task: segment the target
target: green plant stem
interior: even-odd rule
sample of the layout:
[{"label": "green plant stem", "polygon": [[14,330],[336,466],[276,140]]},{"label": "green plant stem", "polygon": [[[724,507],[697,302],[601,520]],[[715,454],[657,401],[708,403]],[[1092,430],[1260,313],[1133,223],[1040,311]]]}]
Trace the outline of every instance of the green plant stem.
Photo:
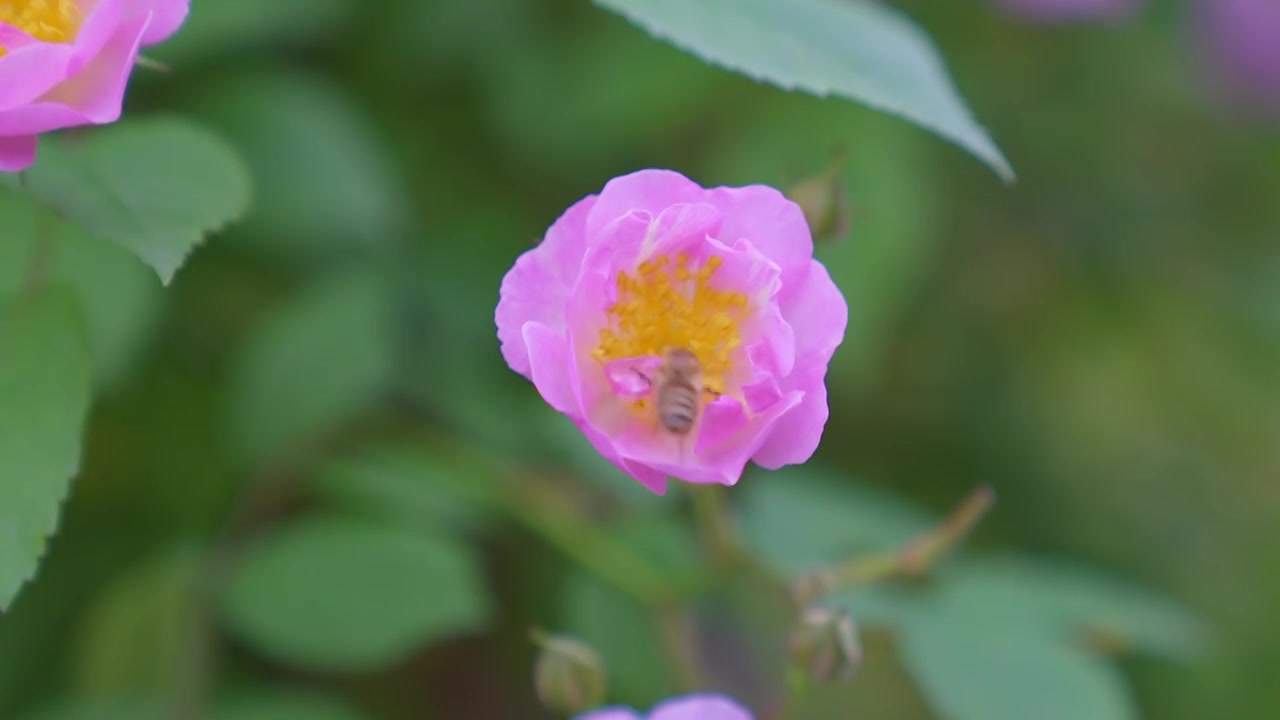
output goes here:
[{"label": "green plant stem", "polygon": [[547,492],[535,482],[500,493],[504,509],[513,517],[583,567],[647,607],[651,608],[673,600],[675,594],[666,580],[642,559],[614,541],[607,533],[581,520],[552,494]]},{"label": "green plant stem", "polygon": [[711,562],[716,569],[724,571],[739,563],[745,557],[725,499],[724,488],[717,485],[690,485],[689,489],[692,500],[695,518],[701,536]]},{"label": "green plant stem", "polygon": [[673,604],[656,608],[652,614],[652,621],[659,635],[664,652],[668,659],[668,670],[680,692],[687,693],[706,688],[707,680],[700,663],[696,635],[692,617],[681,607]]},{"label": "green plant stem", "polygon": [[29,291],[40,290],[46,281],[55,250],[58,236],[58,218],[50,211],[42,208],[36,211],[33,242],[28,256],[23,278],[23,288]]},{"label": "green plant stem", "polygon": [[847,562],[800,578],[793,589],[798,606],[805,607],[835,589],[863,585],[901,577],[915,577],[925,574],[972,530],[994,503],[995,496],[991,488],[984,486],[977,489],[964,501],[938,526],[915,538],[896,550],[854,558]]}]

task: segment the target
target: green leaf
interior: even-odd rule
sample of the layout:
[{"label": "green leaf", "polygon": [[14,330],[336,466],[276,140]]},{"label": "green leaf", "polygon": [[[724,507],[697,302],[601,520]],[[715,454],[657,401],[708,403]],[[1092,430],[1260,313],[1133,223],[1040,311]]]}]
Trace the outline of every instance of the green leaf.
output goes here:
[{"label": "green leaf", "polygon": [[316,515],[290,522],[249,548],[232,575],[223,598],[225,616],[232,631],[261,652],[277,660],[321,671],[367,671],[403,660],[418,648],[452,635],[481,628],[487,618],[489,604],[475,559],[465,546],[451,539],[334,516]]},{"label": "green leaf", "polygon": [[85,318],[93,364],[95,386],[102,388],[112,387],[127,376],[147,340],[159,323],[163,292],[154,275],[128,252],[112,243],[91,237],[80,227],[48,217],[37,220],[37,214],[49,212],[38,207],[28,197],[0,188],[0,220],[6,232],[5,242],[0,242],[0,292],[16,290],[21,284],[35,242],[37,222],[48,223],[40,231],[50,233],[51,249],[46,272],[51,280],[64,284],[78,295]]},{"label": "green leaf", "polygon": [[103,700],[131,693],[158,693],[175,686],[177,670],[181,666],[196,623],[197,579],[199,555],[188,547],[167,550],[114,579],[97,597],[85,616],[78,640],[74,671],[75,685],[83,697]]},{"label": "green leaf", "polygon": [[194,3],[187,21],[173,38],[156,47],[145,50],[148,56],[173,65],[186,65],[222,56],[240,57],[256,47],[276,48],[311,43],[340,31],[348,17],[353,4],[350,0],[276,0],[265,4],[257,0],[220,0],[212,3]]},{"label": "green leaf", "polygon": [[245,460],[258,460],[325,431],[374,403],[389,382],[396,363],[390,299],[381,277],[372,271],[359,270],[322,278],[269,313],[242,346],[232,371],[228,412],[229,432],[235,453]]},{"label": "green leaf", "polygon": [[903,117],[961,146],[989,165],[1005,180],[1013,180],[1013,170],[984,130],[976,123],[949,78],[944,64],[930,40],[898,11],[868,0],[631,0],[596,0],[597,4],[618,13],[655,35],[711,63],[787,89],[799,89],[819,96],[836,95]]},{"label": "green leaf", "polygon": [[861,553],[891,549],[932,526],[928,516],[896,499],[873,489],[821,471],[814,466],[786,468],[758,476],[744,490],[744,500],[740,510],[742,528],[749,545],[757,555],[780,571],[788,574],[812,571],[850,559]]},{"label": "green leaf", "polygon": [[331,505],[380,519],[390,519],[412,527],[451,527],[467,530],[481,525],[488,516],[490,499],[483,485],[452,477],[456,470],[435,460],[426,449],[412,447],[387,447],[366,450],[334,460],[319,471],[309,484],[312,492]]},{"label": "green leaf", "polygon": [[1110,641],[1134,649],[1171,659],[1188,661],[1200,656],[1206,649],[1210,640],[1208,631],[1196,617],[1173,600],[1143,588],[1131,580],[1109,576],[1076,564],[1007,555],[957,564],[944,569],[943,580],[947,593],[974,603],[988,603],[1004,607],[1008,613],[1027,618],[1055,637],[1074,642],[1083,640],[1087,632],[1101,633]]},{"label": "green leaf", "polygon": [[226,239],[228,243],[260,255],[280,257],[293,266],[300,258],[347,258],[355,251],[383,245],[404,227],[408,201],[393,167],[394,151],[385,145],[374,120],[364,110],[364,104],[324,75],[294,70],[284,72],[274,63],[269,70],[250,70],[219,75],[219,81],[201,87],[192,98],[190,110],[241,148],[251,173],[255,195],[264,199]]},{"label": "green leaf", "polygon": [[899,643],[903,659],[929,701],[942,716],[956,720],[1081,720],[1124,720],[1137,717],[1137,711],[1121,674],[1106,662],[1040,633],[1007,612],[1008,608],[996,603],[974,601],[965,597],[950,597],[916,615],[906,628]]},{"label": "green leaf", "polygon": [[231,145],[192,122],[174,116],[125,120],[80,136],[53,136],[42,142],[39,161],[24,173],[24,187],[38,200],[94,236],[113,240],[140,257],[167,284],[195,246],[208,234],[243,216],[250,204],[250,175]]},{"label": "green leaf", "polygon": [[34,575],[48,537],[56,530],[61,503],[68,490],[70,479],[78,472],[83,431],[90,400],[91,368],[83,323],[75,300],[67,291],[48,289],[34,293],[0,296],[0,524],[0,610],[7,607],[23,583]]},{"label": "green leaf", "polygon": [[298,690],[278,690],[247,693],[220,701],[210,715],[210,720],[367,720],[368,716],[339,700],[320,694]]}]

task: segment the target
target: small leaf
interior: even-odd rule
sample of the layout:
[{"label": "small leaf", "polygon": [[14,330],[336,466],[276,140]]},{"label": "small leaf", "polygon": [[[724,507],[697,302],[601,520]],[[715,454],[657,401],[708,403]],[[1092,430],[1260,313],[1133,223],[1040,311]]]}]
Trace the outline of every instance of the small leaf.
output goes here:
[{"label": "small leaf", "polygon": [[195,627],[196,589],[199,556],[186,547],[168,549],[115,579],[89,608],[80,632],[75,668],[76,686],[82,696],[103,700],[133,693],[158,693],[174,686],[185,648]]},{"label": "small leaf", "polygon": [[389,519],[404,523],[407,527],[454,527],[460,529],[473,528],[483,523],[488,514],[486,491],[481,484],[451,478],[448,474],[458,472],[454,468],[438,463],[425,448],[387,447],[367,450],[334,460],[319,471],[310,483],[311,490],[323,500],[348,512],[359,512],[377,519]]},{"label": "small leaf", "polygon": [[476,562],[466,547],[450,539],[333,516],[315,515],[288,523],[250,548],[231,578],[222,603],[231,630],[259,651],[278,660],[321,671],[370,670],[403,660],[414,650],[451,635],[480,628],[488,615],[488,602]]},{"label": "small leaf", "polygon": [[237,455],[248,460],[256,460],[327,430],[374,402],[381,390],[389,384],[395,360],[391,307],[382,279],[374,273],[358,270],[319,280],[267,316],[241,348],[232,371],[228,411],[229,432]]},{"label": "small leaf", "polygon": [[[52,245],[47,272],[51,280],[64,284],[78,295],[85,318],[96,387],[108,388],[125,379],[133,368],[136,358],[159,321],[163,291],[154,274],[127,251],[111,243],[90,236],[80,227],[50,218],[43,218],[50,226]],[[0,243],[0,292],[15,290],[22,284],[27,261],[35,241],[37,214],[49,212],[37,207],[30,198],[0,188],[0,223],[5,229],[5,241]]]},{"label": "small leaf", "polygon": [[946,598],[915,616],[898,642],[904,661],[934,708],[950,720],[1065,720],[1127,720],[1138,717],[1136,708],[1120,672],[1104,661],[1031,629],[998,604],[973,602],[959,598]]},{"label": "small leaf", "polygon": [[244,153],[255,195],[263,198],[225,240],[248,253],[278,258],[293,266],[300,258],[349,260],[354,253],[384,245],[404,227],[409,202],[395,171],[395,155],[363,103],[326,75],[296,70],[281,70],[277,64],[270,71],[256,70],[219,74],[218,80],[201,87],[191,98],[189,111],[233,142]]},{"label": "small leaf", "polygon": [[277,690],[246,693],[220,701],[210,715],[210,720],[367,720],[368,716],[339,700],[320,694],[295,690]]},{"label": "small leaf", "polygon": [[190,121],[172,116],[128,120],[78,136],[53,136],[42,142],[39,160],[24,173],[23,186],[37,199],[67,220],[81,226],[92,236],[113,240],[140,257],[167,284],[193,248],[206,236],[242,216],[250,206],[250,176],[236,151],[223,140]]},{"label": "small leaf", "polygon": [[66,291],[47,289],[36,293],[0,295],[0,611],[8,606],[22,584],[34,575],[46,542],[57,526],[60,505],[68,490],[70,479],[78,472],[83,429],[89,405],[91,368],[82,319],[74,298]]},{"label": "small leaf", "polygon": [[1007,181],[1013,178],[1012,169],[985,131],[976,123],[953,86],[942,61],[930,40],[896,9],[864,0],[598,0],[597,4],[618,13],[657,36],[712,63],[789,90],[794,88],[820,96],[837,95],[904,118],[953,142],[980,158]]}]

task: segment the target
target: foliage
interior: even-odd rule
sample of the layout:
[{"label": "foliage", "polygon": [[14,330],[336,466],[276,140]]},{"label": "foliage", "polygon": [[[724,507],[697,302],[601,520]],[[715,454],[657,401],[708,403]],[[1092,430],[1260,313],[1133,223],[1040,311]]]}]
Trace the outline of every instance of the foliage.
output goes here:
[{"label": "foliage", "polygon": [[[569,634],[598,651],[608,673],[609,701],[641,708],[688,689],[729,691],[765,717],[1136,718],[1249,717],[1272,700],[1280,582],[1271,548],[1278,344],[1274,202],[1280,146],[1272,133],[1213,113],[1183,85],[1182,54],[1164,14],[1117,32],[1031,33],[964,4],[914,4],[907,13],[868,0],[815,0],[424,3],[396,0],[372,14],[350,0],[197,3],[185,28],[153,53],[171,72],[135,71],[125,116],[113,125],[44,136],[37,165],[0,183],[0,716],[34,720],[188,717],[193,707],[214,720],[537,717],[530,628]],[[675,166],[708,185],[763,183],[785,188],[824,169],[840,151],[852,228],[817,251],[850,303],[850,328],[829,375],[831,415],[820,456],[804,468],[751,472],[723,494],[679,485],[658,498],[624,476],[502,364],[492,326],[499,278],[566,205],[609,177],[644,166]],[[843,578],[804,601],[851,613],[865,657],[853,682],[805,688],[788,669],[787,643],[814,576]],[[967,541],[968,525],[920,561],[919,548],[955,518],[934,512],[981,483],[997,488],[1001,501]],[[950,140],[1010,179],[1012,172],[991,135],[1017,157],[1023,185],[1011,191],[898,118]],[[994,129],[982,129],[956,86]]]},{"label": "foliage", "polygon": [[676,0],[596,0],[600,4],[621,13],[658,36],[670,40],[711,62],[788,89],[796,88],[822,96],[832,94],[854,99],[913,121],[962,146],[992,166],[1004,179],[1012,179],[1012,169],[988,136],[974,121],[950,83],[943,65],[932,45],[911,23],[894,10],[866,0],[839,2],[832,0],[753,0],[747,3],[718,0],[687,4]]}]

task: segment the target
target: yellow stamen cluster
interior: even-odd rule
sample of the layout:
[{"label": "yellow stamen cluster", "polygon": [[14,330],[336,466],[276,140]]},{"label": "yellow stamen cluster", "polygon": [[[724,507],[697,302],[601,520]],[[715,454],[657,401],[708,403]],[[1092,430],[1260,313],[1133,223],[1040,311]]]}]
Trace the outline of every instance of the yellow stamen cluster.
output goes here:
[{"label": "yellow stamen cluster", "polygon": [[745,293],[718,289],[711,285],[712,278],[722,263],[721,257],[712,256],[701,267],[691,267],[689,258],[682,253],[674,259],[666,255],[657,256],[640,264],[633,273],[619,273],[617,280],[617,302],[607,310],[609,323],[600,333],[600,342],[593,355],[601,362],[644,355],[661,355],[670,348],[686,348],[696,355],[702,367],[704,385],[712,392],[721,393],[732,369],[732,354],[741,344],[740,322],[748,312],[748,299]]},{"label": "yellow stamen cluster", "polygon": [[[0,22],[13,26],[38,39],[47,42],[65,43],[73,41],[82,21],[82,14],[75,0],[0,0]],[[0,55],[5,54],[5,49],[0,46]]]}]

